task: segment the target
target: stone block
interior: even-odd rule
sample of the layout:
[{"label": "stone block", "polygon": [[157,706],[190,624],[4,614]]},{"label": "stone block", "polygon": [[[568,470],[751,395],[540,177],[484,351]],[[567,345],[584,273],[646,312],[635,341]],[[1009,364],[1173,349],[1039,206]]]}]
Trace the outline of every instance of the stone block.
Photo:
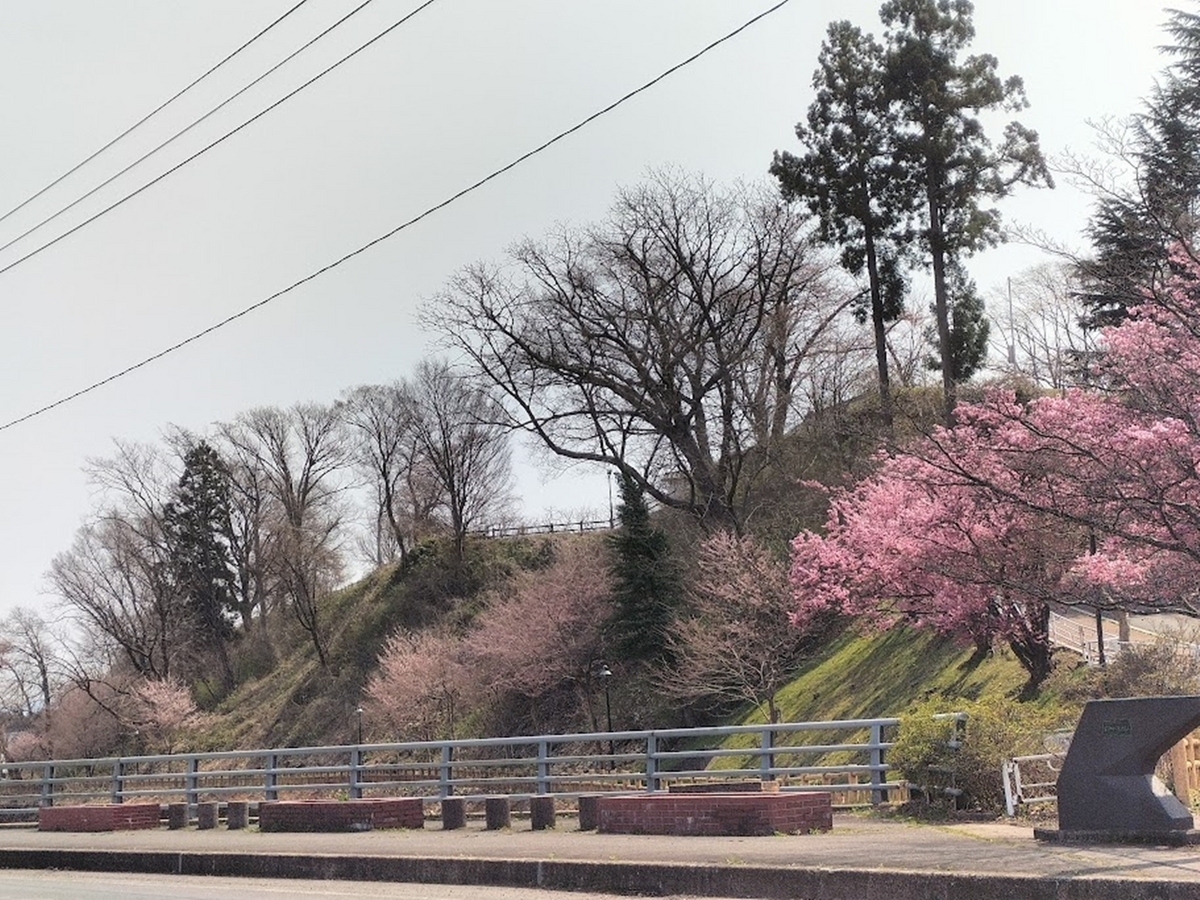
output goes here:
[{"label": "stone block", "polygon": [[197,828],[200,830],[210,830],[216,828],[218,820],[218,804],[213,801],[197,803]]},{"label": "stone block", "polygon": [[556,815],[554,798],[547,796],[539,796],[531,799],[530,803],[531,821],[532,831],[544,830],[554,828]]},{"label": "stone block", "polygon": [[181,802],[168,804],[168,828],[172,830],[177,830],[186,828],[189,823],[189,808],[187,803]]},{"label": "stone block", "polygon": [[229,801],[227,804],[226,821],[228,830],[238,830],[248,828],[249,820],[249,802],[245,801]]},{"label": "stone block", "polygon": [[487,830],[497,830],[511,827],[511,804],[509,798],[501,796],[499,797],[489,797],[485,799],[485,826]]},{"label": "stone block", "polygon": [[578,818],[580,830],[587,831],[596,830],[599,823],[599,805],[600,795],[585,795],[578,798]]},{"label": "stone block", "polygon": [[443,830],[455,830],[465,827],[466,819],[465,801],[460,798],[447,797],[441,801],[441,814]]}]

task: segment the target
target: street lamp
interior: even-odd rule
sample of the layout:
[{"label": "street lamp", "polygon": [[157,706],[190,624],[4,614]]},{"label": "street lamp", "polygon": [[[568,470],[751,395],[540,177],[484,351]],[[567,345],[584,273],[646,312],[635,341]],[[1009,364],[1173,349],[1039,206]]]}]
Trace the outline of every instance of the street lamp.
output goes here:
[{"label": "street lamp", "polygon": [[615,762],[613,758],[614,754],[614,743],[611,734],[613,730],[609,685],[609,681],[612,677],[613,673],[607,665],[602,663],[600,668],[597,673],[601,680],[604,687],[606,718],[607,730],[610,734],[608,743],[609,747],[610,762],[609,765],[610,770],[614,769]]},{"label": "street lamp", "polygon": [[357,743],[362,746],[363,740],[363,716],[364,710],[360,705],[355,710],[357,717]]}]

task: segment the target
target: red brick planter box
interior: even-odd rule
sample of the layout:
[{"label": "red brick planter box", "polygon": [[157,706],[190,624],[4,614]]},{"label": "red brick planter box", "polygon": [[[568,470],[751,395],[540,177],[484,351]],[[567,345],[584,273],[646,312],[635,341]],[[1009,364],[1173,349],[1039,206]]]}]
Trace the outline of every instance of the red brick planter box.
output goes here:
[{"label": "red brick planter box", "polygon": [[603,796],[598,799],[598,830],[603,833],[732,836],[825,831],[832,829],[831,793],[826,792],[796,792],[792,793],[695,793],[655,794],[636,796]]},{"label": "red brick planter box", "polygon": [[38,831],[96,832],[156,828],[160,826],[161,809],[158,804],[142,803],[138,804],[119,804],[103,806],[67,806],[43,807],[38,810]]},{"label": "red brick planter box", "polygon": [[424,827],[423,804],[421,798],[373,798],[344,801],[320,800],[263,802],[259,804],[259,829],[265,832],[320,832],[361,831],[384,828],[402,828],[419,829]]}]

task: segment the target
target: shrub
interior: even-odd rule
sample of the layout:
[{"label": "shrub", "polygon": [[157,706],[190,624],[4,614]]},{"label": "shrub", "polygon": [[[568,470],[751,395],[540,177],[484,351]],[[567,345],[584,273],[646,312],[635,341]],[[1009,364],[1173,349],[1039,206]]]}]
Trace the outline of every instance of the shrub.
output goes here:
[{"label": "shrub", "polygon": [[[1045,736],[1062,724],[1058,712],[1007,698],[990,698],[971,702],[932,701],[921,704],[902,717],[897,741],[888,754],[888,762],[912,785],[925,787],[927,801],[938,802],[954,796],[956,808],[998,812],[1003,807],[1002,760],[1012,756],[1045,752]],[[952,720],[934,718],[935,714],[953,710],[967,712],[965,736],[958,747],[956,727]],[[958,794],[949,796],[942,789],[951,786]]]},{"label": "shrub", "polygon": [[1185,695],[1195,694],[1200,686],[1200,660],[1194,652],[1194,635],[1174,634],[1162,634],[1152,643],[1131,645],[1122,650],[1101,672],[1100,687],[1104,697],[1119,697]]}]

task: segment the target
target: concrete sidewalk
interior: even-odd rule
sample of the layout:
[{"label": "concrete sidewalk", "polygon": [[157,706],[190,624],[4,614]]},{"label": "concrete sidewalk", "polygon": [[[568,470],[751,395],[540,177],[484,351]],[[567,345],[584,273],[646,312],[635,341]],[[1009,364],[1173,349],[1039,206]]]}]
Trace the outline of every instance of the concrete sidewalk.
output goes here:
[{"label": "concrete sidewalk", "polygon": [[475,822],[460,831],[444,831],[433,821],[422,831],[381,831],[347,834],[268,834],[250,831],[132,831],[92,834],[38,832],[31,827],[0,828],[0,867],[65,869],[472,884],[717,897],[804,898],[808,900],[910,900],[936,898],[1119,900],[1200,898],[1200,852],[1195,848],[1047,845],[1033,841],[1032,829],[1003,823],[927,825],[845,814],[836,816],[833,832],[814,835],[730,838],[609,835],[578,831],[575,819],[559,815],[555,830],[532,832],[527,821],[515,821],[512,830],[488,832]]}]

